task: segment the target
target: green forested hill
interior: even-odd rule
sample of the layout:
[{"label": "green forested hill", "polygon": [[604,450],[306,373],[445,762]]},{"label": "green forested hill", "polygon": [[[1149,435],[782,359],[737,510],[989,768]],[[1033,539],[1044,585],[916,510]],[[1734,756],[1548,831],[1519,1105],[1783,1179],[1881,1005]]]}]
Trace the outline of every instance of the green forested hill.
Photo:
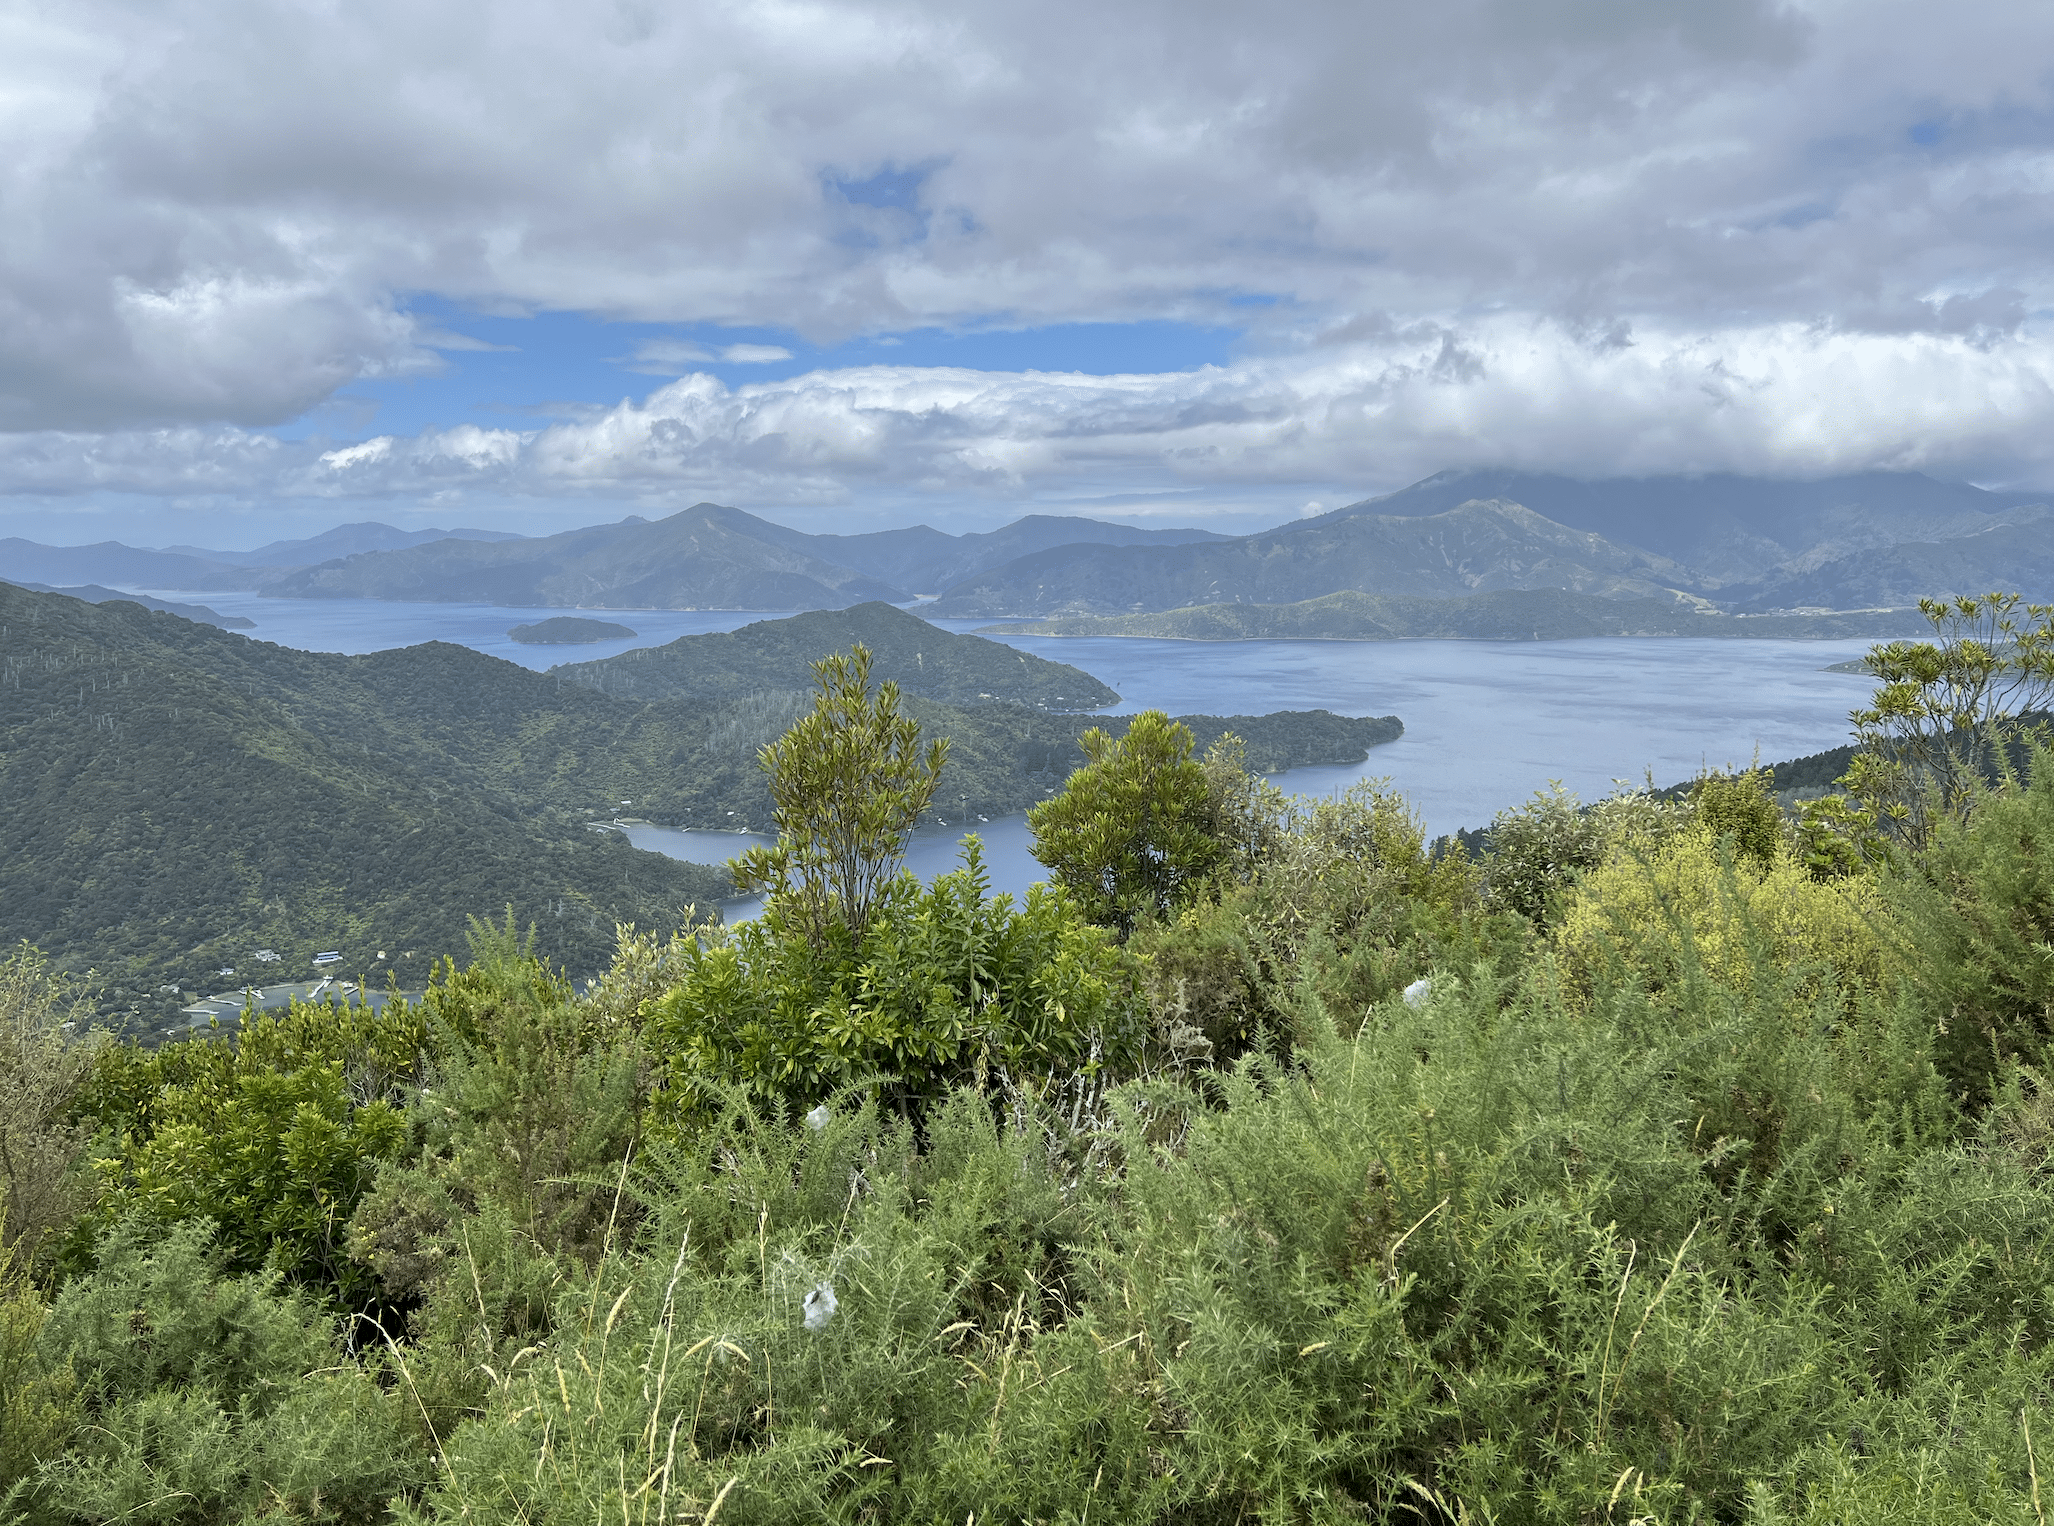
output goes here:
[{"label": "green forested hill", "polygon": [[884,602],[872,603],[754,623],[734,632],[685,636],[664,646],[638,649],[600,660],[552,667],[552,674],[611,695],[645,699],[731,700],[767,690],[802,690],[811,686],[810,663],[860,641],[873,652],[877,677],[896,681],[906,694],[966,706],[997,702],[1063,712],[1091,710],[1117,701],[1117,693],[1073,666],[1052,662],[979,637],[954,634]]},{"label": "green forested hill", "polygon": [[[726,892],[726,872],[643,853],[584,824],[624,816],[690,826],[766,826],[770,800],[755,755],[806,706],[803,662],[792,688],[761,688],[721,702],[623,699],[444,642],[355,656],[289,650],[123,603],[100,605],[0,586],[0,941],[31,940],[71,968],[98,967],[120,1005],[167,1006],[180,994],[262,974],[305,974],[314,951],[341,949],[347,972],[402,978],[440,952],[461,951],[468,917],[513,907],[541,927],[545,952],[579,971],[603,962],[619,918],[653,926]],[[1119,731],[1124,719],[1052,714],[1013,703],[963,708],[915,698],[909,704],[930,735],[950,737],[954,752],[938,796],[945,809],[1000,815],[1037,803],[1081,761],[1075,739],[1094,723]],[[1234,719],[1256,769],[1356,760],[1402,731],[1395,718],[1352,719],[1317,712]],[[819,635],[762,624],[722,647],[734,671],[781,675],[792,650],[810,651]],[[1188,717],[1203,746],[1229,723]],[[1034,659],[1072,687],[1087,675]],[[282,955],[276,964],[252,965],[259,947]],[[1010,649],[985,642],[1003,673]],[[969,642],[922,625],[940,643]]]},{"label": "green forested hill", "polygon": [[[597,968],[609,953],[616,919],[655,923],[725,892],[725,872],[674,862],[591,832],[520,785],[523,735],[554,731],[516,707],[496,732],[478,722],[493,709],[492,669],[522,670],[452,647],[348,659],[287,651],[126,604],[100,605],[0,588],[0,940],[32,940],[70,967],[99,969],[109,1005],[156,1010],[176,1000],[163,986],[212,989],[229,982],[215,971],[304,977],[314,951],[340,949],[346,972],[417,981],[434,955],[462,951],[467,917],[507,906],[540,927],[545,948],[575,969]],[[538,746],[537,758],[555,758],[562,794],[579,774],[577,753]],[[260,947],[282,956],[259,965]]]}]

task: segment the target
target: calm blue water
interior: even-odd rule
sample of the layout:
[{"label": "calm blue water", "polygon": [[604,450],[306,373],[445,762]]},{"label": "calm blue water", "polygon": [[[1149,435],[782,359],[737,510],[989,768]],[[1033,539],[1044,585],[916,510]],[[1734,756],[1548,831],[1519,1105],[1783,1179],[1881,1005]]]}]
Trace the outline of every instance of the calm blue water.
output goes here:
[{"label": "calm blue water", "polygon": [[[1363,777],[1385,776],[1406,793],[1432,834],[1481,824],[1555,778],[1588,799],[1651,772],[1658,785],[1689,778],[1698,768],[1801,756],[1845,743],[1848,710],[1868,696],[1866,680],[1822,669],[1866,650],[1869,643],[1618,638],[1532,643],[1443,641],[1202,643],[1105,638],[1005,637],[1009,645],[1083,668],[1121,693],[1116,712],[1158,707],[1173,713],[1258,714],[1281,709],[1327,708],[1343,714],[1398,714],[1407,726],[1403,740],[1372,751],[1365,765],[1294,770],[1279,781],[1304,793],[1328,793]],[[636,629],[636,639],[576,647],[525,647],[506,639],[507,628],[567,611],[355,600],[292,600],[188,592],[169,595],[257,621],[252,637],[307,649],[360,653],[432,639],[454,641],[536,669],[666,642],[681,635],[733,629],[766,617],[743,612],[595,612]],[[1019,893],[1037,875],[1021,817],[969,825],[983,836],[995,887]],[[704,862],[725,859],[737,846],[713,840],[733,836],[635,828],[630,835],[640,845]],[[923,876],[953,867],[961,822],[916,835],[908,860]],[[946,629],[975,632],[984,621],[937,621]]]},{"label": "calm blue water", "polygon": [[[779,617],[758,612],[704,611],[594,611],[347,599],[276,599],[245,592],[194,593],[143,589],[157,598],[209,606],[218,613],[251,619],[256,625],[241,635],[298,649],[356,654],[438,640],[464,645],[538,671],[560,664],[595,660],[634,648],[665,644],[684,635],[729,631],[749,623]],[[569,646],[530,646],[512,641],[506,634],[513,626],[578,612],[631,627],[635,638]]]}]

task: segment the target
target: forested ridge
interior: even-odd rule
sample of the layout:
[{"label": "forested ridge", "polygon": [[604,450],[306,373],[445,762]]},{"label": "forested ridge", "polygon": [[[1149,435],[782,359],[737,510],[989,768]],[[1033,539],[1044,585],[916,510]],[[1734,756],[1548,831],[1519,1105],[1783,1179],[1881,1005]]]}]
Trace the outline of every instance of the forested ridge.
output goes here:
[{"label": "forested ridge", "polygon": [[[542,930],[542,950],[582,976],[605,964],[617,920],[655,926],[728,894],[727,872],[643,852],[586,824],[628,817],[688,826],[765,826],[770,804],[756,756],[805,706],[802,688],[746,691],[731,699],[624,699],[443,642],[350,657],[285,649],[119,602],[97,605],[0,585],[0,939],[31,941],[74,973],[94,968],[109,1012],[166,1018],[195,994],[308,973],[314,952],[343,951],[348,972],[416,988],[435,958],[462,950],[467,917],[513,909]],[[954,742],[941,802],[991,817],[1025,809],[1061,786],[1091,719],[1005,704],[959,707],[919,700],[912,708],[930,733]],[[1259,769],[1355,760],[1402,730],[1394,718],[1353,719],[1314,712],[1235,720]],[[775,621],[724,647],[748,673],[808,682],[800,645]],[[945,660],[1011,674],[1021,653],[915,622],[943,653],[955,642],[975,653]],[[1041,662],[1038,669],[1092,682],[1075,670]],[[1224,723],[1192,718],[1210,739]]]},{"label": "forested ridge", "polygon": [[1487,853],[1431,852],[1404,800],[1369,783],[1328,801],[1294,799],[1159,712],[1081,738],[1083,763],[1029,819],[1049,880],[1021,902],[989,894],[976,851],[931,887],[892,872],[896,846],[941,785],[944,758],[855,652],[822,664],[815,696],[768,755],[779,839],[737,869],[769,895],[758,919],[623,934],[606,975],[582,994],[510,922],[479,926],[414,1005],[293,1009],[155,1052],[78,1034],[78,990],[27,949],[1,965],[0,1482],[9,1519],[224,1521],[1167,1523],[2039,1523],[2054,1408],[2054,984],[2042,954],[2054,935],[2054,756],[2022,721],[2054,694],[2054,613],[1972,603],[1937,612],[1933,640],[1880,647],[1839,787],[1790,812],[1758,771],[1584,803],[1552,788],[1491,822]]},{"label": "forested ridge", "polygon": [[608,658],[553,667],[551,673],[611,695],[629,698],[729,701],[766,691],[803,691],[810,684],[809,665],[825,653],[861,643],[874,654],[880,670],[910,695],[965,707],[994,702],[1059,712],[1087,712],[1118,701],[1118,694],[1082,670],[975,637],[953,634],[884,602],[871,602],[840,610],[815,612],[751,624],[733,632],[685,636],[663,646],[634,649]]},{"label": "forested ridge", "polygon": [[1681,636],[1720,639],[1758,638],[1819,639],[1917,634],[1923,627],[1915,609],[1904,608],[1830,613],[1770,612],[1740,616],[1707,609],[1673,595],[1626,598],[1548,588],[1495,590],[1466,596],[1428,598],[1345,591],[1290,604],[1218,603],[1144,614],[1071,616],[994,624],[992,633],[1065,636],[1122,636],[1193,640],[1319,639],[1332,640],[1462,639],[1525,641],[1616,637]]}]

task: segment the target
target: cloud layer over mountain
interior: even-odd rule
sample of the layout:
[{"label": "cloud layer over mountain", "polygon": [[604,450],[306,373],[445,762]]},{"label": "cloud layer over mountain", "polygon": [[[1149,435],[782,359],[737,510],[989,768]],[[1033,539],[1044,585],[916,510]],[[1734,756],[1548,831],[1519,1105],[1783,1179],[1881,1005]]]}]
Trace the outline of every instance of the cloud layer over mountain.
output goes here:
[{"label": "cloud layer over mountain", "polygon": [[[2046,480],[2054,351],[2048,326],[2054,11],[2008,3],[1524,0],[1302,5],[821,3],[313,5],[81,2],[13,8],[0,21],[0,491],[286,497],[462,491],[820,503],[855,494],[1389,482],[1472,460],[1601,472],[1712,467],[1801,473],[1894,464]],[[813,342],[929,326],[1180,319],[1245,329],[1242,360],[1186,374],[1086,377],[869,369],[729,387],[691,368],[779,359],[776,345],[649,341],[622,351],[622,389],[657,391],[516,432],[460,424],[408,439],[300,444],[264,434],[360,378],[426,373],[473,341],[416,315],[426,297],[482,310],[779,329]]]}]

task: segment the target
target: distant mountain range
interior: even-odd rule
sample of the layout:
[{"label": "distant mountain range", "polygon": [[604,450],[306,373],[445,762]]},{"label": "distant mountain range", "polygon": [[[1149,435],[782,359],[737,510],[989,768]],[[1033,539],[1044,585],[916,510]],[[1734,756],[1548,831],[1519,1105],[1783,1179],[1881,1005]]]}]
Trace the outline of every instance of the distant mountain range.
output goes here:
[{"label": "distant mountain range", "polygon": [[1947,539],[1989,528],[2022,506],[2047,503],[2046,493],[1996,493],[1915,473],[1872,472],[1808,481],[1784,481],[1723,474],[1582,480],[1557,475],[1496,470],[1442,472],[1408,488],[1333,511],[1310,524],[1363,516],[1427,516],[1479,498],[1517,502],[1549,520],[1655,553],[1689,569],[1692,587],[1703,593],[1906,541]]},{"label": "distant mountain range", "polygon": [[1430,516],[1332,516],[1230,541],[1170,547],[1064,547],[1026,557],[959,584],[931,607],[936,616],[1141,612],[1217,603],[1292,603],[1345,589],[1380,595],[1446,598],[1505,588],[1551,587],[1615,597],[1648,597],[1690,581],[1687,571],[1662,557],[1557,524],[1513,502],[1473,501]]},{"label": "distant mountain range", "polygon": [[177,615],[185,619],[226,629],[254,629],[255,622],[243,617],[223,615],[207,606],[166,600],[89,584],[65,587],[8,579],[0,579],[15,586],[38,592],[57,593],[89,603],[98,604],[113,601],[124,601],[136,603],[147,609]]},{"label": "distant mountain range", "polygon": [[925,526],[848,536],[808,534],[720,505],[700,504],[652,523],[640,516],[536,539],[480,530],[402,531],[377,523],[346,524],[317,537],[234,553],[184,546],[153,550],[106,542],[84,547],[50,547],[20,540],[0,541],[0,562],[24,577],[54,581],[94,579],[137,587],[248,590],[289,597],[344,597],[597,608],[831,609],[878,599],[904,602],[1029,554],[1068,544],[1172,546],[1227,538],[1197,529],[1149,530],[1079,518],[1034,514],[993,532],[952,536]]},{"label": "distant mountain range", "polygon": [[1801,483],[1718,475],[1594,480],[1502,470],[1441,473],[1400,491],[1244,537],[1190,529],[1147,530],[1078,518],[1034,514],[993,532],[954,536],[924,526],[852,535],[810,534],[715,504],[529,539],[480,530],[402,531],[369,522],[237,554],[184,546],[151,551],[112,543],[64,549],[0,540],[0,567],[25,580],[171,589],[241,589],[282,596],[478,602],[561,608],[811,610],[938,595],[926,612],[943,617],[1036,618],[1146,614],[1227,604],[1294,605],[1345,591],[1386,598],[1461,599],[1499,591],[1551,589],[1621,601],[1683,597],[1740,612],[1907,607],[1923,596],[2006,588],[2054,599],[2054,514],[2041,494],[1998,493],[1909,473],[1869,473]]},{"label": "distant mountain range", "polygon": [[338,558],[376,551],[397,550],[448,538],[484,542],[497,542],[524,538],[514,533],[475,528],[404,530],[378,522],[358,522],[341,525],[311,538],[273,541],[250,551],[223,551],[181,545],[165,548],[167,552],[186,555],[203,561],[245,568],[284,568],[312,565]]}]

